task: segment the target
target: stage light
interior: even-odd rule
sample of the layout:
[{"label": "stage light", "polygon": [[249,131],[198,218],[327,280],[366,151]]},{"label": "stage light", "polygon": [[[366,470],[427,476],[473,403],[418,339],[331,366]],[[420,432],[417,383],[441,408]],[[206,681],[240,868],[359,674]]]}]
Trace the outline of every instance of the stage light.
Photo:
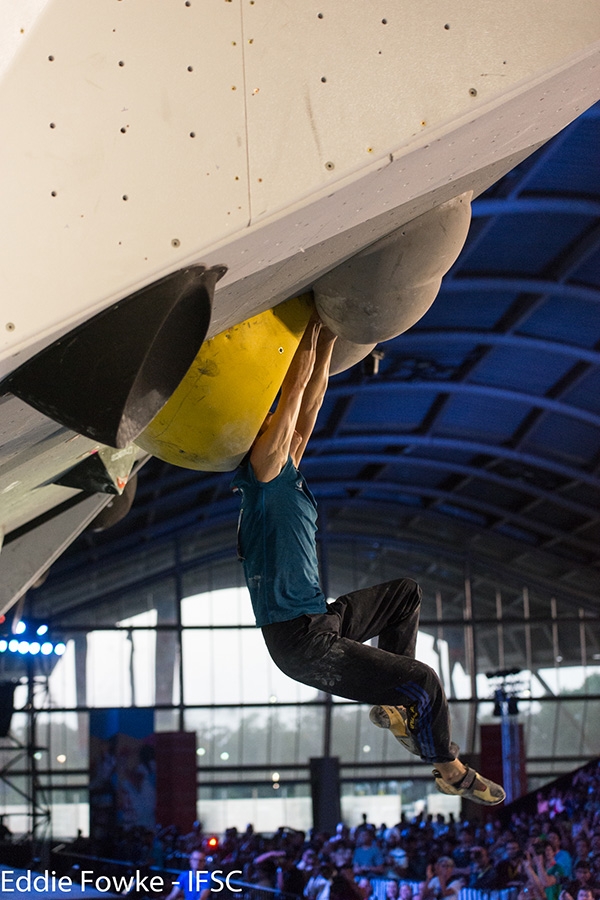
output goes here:
[{"label": "stage light", "polygon": [[47,641],[49,642],[44,642],[41,646],[41,652],[43,655],[47,655],[51,654],[53,650],[53,646],[51,642]]},{"label": "stage light", "polygon": [[8,647],[8,642],[4,639],[0,639],[0,653],[2,653],[6,651]]},{"label": "stage light", "polygon": [[48,631],[48,625],[44,624],[42,624],[36,629],[36,633],[38,636],[42,636],[46,634]]},{"label": "stage light", "polygon": [[23,634],[26,630],[26,624],[22,621],[20,621],[16,623],[16,625],[14,631],[15,634]]},{"label": "stage light", "polygon": [[28,653],[29,649],[29,641],[24,640],[18,643],[18,652],[22,654],[24,654]]},{"label": "stage light", "polygon": [[65,653],[66,649],[66,644],[63,642],[58,642],[54,647],[54,652],[56,655],[61,656]]},{"label": "stage light", "polygon": [[8,643],[8,648],[10,652],[16,652],[18,648],[19,644],[19,640],[13,639]]},{"label": "stage light", "polygon": [[36,641],[30,643],[29,647],[29,651],[31,655],[36,655],[40,652],[41,646],[40,648],[40,643]]}]

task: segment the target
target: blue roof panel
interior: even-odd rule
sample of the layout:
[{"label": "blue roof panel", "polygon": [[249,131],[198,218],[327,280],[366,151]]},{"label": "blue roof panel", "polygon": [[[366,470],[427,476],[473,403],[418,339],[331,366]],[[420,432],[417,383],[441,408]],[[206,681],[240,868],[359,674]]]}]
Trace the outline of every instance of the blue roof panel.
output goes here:
[{"label": "blue roof panel", "polygon": [[515,294],[510,292],[460,290],[460,281],[456,285],[451,279],[443,281],[438,297],[425,315],[411,330],[416,331],[441,328],[456,329],[491,329],[515,299]]},{"label": "blue roof panel", "polygon": [[594,348],[600,339],[600,314],[597,298],[594,302],[591,293],[589,301],[557,296],[546,299],[543,305],[535,309],[519,326],[519,333],[551,339],[567,344],[574,344],[581,347]]},{"label": "blue roof panel", "polygon": [[465,439],[473,439],[493,443],[509,441],[517,428],[528,414],[529,408],[528,403],[503,400],[479,395],[467,396],[462,395],[449,398],[434,427],[434,433],[441,435],[458,435]]},{"label": "blue roof panel", "polygon": [[505,214],[498,217],[481,243],[468,258],[469,271],[493,273],[518,273],[530,275],[543,274],[566,246],[574,242],[587,230],[594,220],[588,216],[577,214],[561,216],[560,227],[556,227],[558,216],[544,215],[541,208],[539,214],[511,214],[510,201],[507,201]]},{"label": "blue roof panel", "polygon": [[468,378],[469,382],[493,385],[533,395],[544,395],[561,378],[571,369],[575,362],[572,357],[549,353],[542,353],[536,349],[530,349],[522,346],[492,348],[477,365]]},{"label": "blue roof panel", "polygon": [[[597,122],[594,121],[595,111],[582,115],[569,131],[558,136],[556,143],[560,143],[560,153],[551,153],[546,156],[545,164],[539,168],[527,186],[527,190],[546,193],[554,193],[600,197],[600,159],[597,139],[598,131]],[[596,104],[596,109],[600,109],[600,105]],[[543,147],[539,154],[544,152]]]}]

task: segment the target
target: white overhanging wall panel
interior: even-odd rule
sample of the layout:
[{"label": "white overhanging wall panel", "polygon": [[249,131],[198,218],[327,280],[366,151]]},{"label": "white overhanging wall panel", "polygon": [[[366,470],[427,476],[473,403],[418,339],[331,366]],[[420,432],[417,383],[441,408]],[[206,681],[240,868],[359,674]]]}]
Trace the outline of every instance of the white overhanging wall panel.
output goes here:
[{"label": "white overhanging wall panel", "polygon": [[[252,221],[313,195],[320,186],[330,189],[340,178],[351,176],[390,154],[400,155],[416,143],[427,143],[431,135],[453,128],[464,116],[476,117],[485,105],[507,96],[525,81],[552,69],[600,37],[600,14],[597,3],[579,2],[574,6],[540,0],[498,2],[463,0],[449,4],[429,0],[413,3],[400,0],[376,0],[368,3],[307,0],[290,11],[289,5],[258,1],[244,5],[249,154]],[[449,181],[460,170],[462,161],[448,154],[444,174]],[[423,174],[420,189],[426,188],[439,173],[435,170]]]},{"label": "white overhanging wall panel", "polygon": [[[23,3],[23,26],[12,9],[1,21],[2,45],[17,50],[0,83],[0,114],[5,127],[0,151],[4,228],[0,262],[4,278],[0,332],[1,376],[69,328],[145,284],[190,262],[223,263],[230,268],[216,295],[212,333],[281,300],[385,232],[466,189],[482,190],[599,97],[600,7],[595,0],[534,0],[497,3],[463,0],[445,8],[433,0],[415,4],[377,0],[367,4],[342,0],[286,4],[257,0],[90,0],[51,0]],[[395,217],[353,236],[342,246],[341,237],[388,212]],[[302,255],[316,245],[329,246],[309,263]],[[254,276],[251,293],[239,286]]]},{"label": "white overhanging wall panel", "polygon": [[0,85],[0,107],[6,128],[0,159],[6,239],[3,243],[4,294],[1,339],[8,351],[107,305],[107,301],[176,268],[181,257],[242,229],[249,221],[240,4],[208,0],[188,4],[172,0],[60,0],[48,3],[30,32],[22,35],[23,45]]}]

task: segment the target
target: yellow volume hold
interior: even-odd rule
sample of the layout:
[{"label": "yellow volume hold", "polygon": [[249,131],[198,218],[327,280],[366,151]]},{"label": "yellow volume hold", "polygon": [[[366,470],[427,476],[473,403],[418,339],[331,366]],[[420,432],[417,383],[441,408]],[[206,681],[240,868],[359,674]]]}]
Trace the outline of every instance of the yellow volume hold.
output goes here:
[{"label": "yellow volume hold", "polygon": [[205,471],[231,471],[237,466],[249,449],[274,401],[310,317],[313,306],[311,295],[306,294],[288,300],[217,335],[204,343],[183,380],[165,405],[135,441],[141,448],[166,462],[186,468]]}]

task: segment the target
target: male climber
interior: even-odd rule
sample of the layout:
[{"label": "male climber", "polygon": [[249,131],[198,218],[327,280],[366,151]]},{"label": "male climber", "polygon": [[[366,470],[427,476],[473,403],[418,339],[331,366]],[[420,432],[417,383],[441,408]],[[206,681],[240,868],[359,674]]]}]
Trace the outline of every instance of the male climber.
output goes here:
[{"label": "male climber", "polygon": [[[418,627],[421,590],[411,579],[400,579],[350,593],[327,605],[319,580],[316,544],[317,505],[298,467],[317,417],[326,389],[335,338],[313,313],[286,375],[275,412],[268,415],[248,455],[232,482],[242,496],[238,533],[238,552],[243,563],[257,624],[261,628],[269,653],[278,667],[291,678],[320,690],[373,706],[369,717],[376,726],[387,728],[411,752],[435,766],[433,770],[438,790],[489,805],[500,803],[506,797],[502,788],[459,761],[457,745],[451,743],[448,707],[441,683],[434,670],[414,658]],[[378,635],[378,648],[362,643]]]}]

